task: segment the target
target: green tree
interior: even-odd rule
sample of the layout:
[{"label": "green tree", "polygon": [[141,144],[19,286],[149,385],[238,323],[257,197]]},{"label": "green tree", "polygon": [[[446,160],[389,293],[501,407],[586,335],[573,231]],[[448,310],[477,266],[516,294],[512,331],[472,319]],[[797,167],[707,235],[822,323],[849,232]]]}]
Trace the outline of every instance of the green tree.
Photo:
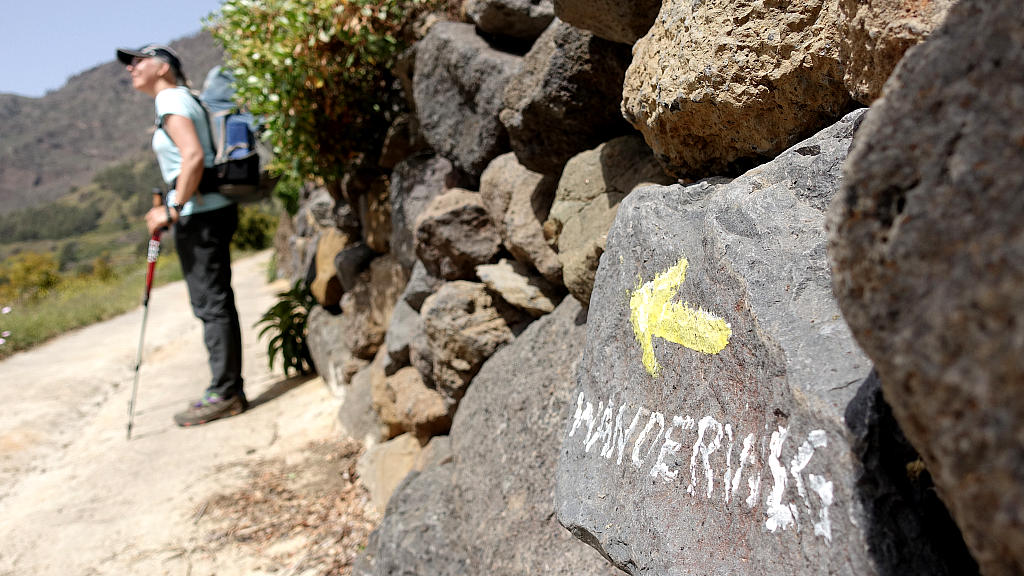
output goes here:
[{"label": "green tree", "polygon": [[339,185],[342,176],[354,163],[375,162],[388,127],[404,104],[392,70],[400,53],[412,43],[411,25],[419,14],[447,5],[441,0],[226,0],[206,24],[225,47],[228,60],[238,80],[237,97],[256,115],[266,118],[265,136],[275,151],[274,169],[301,180],[320,176],[331,188]]}]

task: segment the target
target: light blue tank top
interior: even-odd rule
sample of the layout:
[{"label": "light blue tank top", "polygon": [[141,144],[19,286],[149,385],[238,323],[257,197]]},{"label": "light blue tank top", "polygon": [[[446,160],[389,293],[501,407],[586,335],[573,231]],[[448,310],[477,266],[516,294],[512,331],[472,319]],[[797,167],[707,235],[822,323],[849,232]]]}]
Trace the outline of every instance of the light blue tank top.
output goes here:
[{"label": "light blue tank top", "polygon": [[[179,115],[190,119],[195,127],[197,135],[204,151],[204,167],[214,166],[214,148],[210,139],[210,132],[206,115],[200,104],[184,86],[161,90],[155,97],[156,121],[157,127],[152,140],[152,147],[156,155],[163,179],[168,186],[177,178],[181,170],[181,156],[179,150],[162,126],[164,118],[168,115]],[[184,206],[181,212],[182,216],[216,210],[232,204],[230,200],[218,193],[204,193],[194,195]],[[170,190],[167,199],[168,204],[174,203],[176,196],[176,190]]]}]

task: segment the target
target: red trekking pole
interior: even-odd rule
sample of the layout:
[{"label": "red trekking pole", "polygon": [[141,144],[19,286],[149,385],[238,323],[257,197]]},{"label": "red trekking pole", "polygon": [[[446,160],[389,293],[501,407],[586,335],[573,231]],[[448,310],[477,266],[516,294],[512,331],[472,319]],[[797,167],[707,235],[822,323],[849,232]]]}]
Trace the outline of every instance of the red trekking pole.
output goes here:
[{"label": "red trekking pole", "polygon": [[[149,241],[147,253],[147,270],[145,288],[143,299],[143,316],[136,362],[134,379],[129,408],[129,418],[127,428],[127,441],[131,439],[134,415],[134,411],[141,365],[145,330],[148,313],[148,305],[154,277],[155,267],[160,252],[160,237],[163,229],[157,229]],[[158,188],[153,188],[153,206],[159,206],[163,204],[163,192]]]}]

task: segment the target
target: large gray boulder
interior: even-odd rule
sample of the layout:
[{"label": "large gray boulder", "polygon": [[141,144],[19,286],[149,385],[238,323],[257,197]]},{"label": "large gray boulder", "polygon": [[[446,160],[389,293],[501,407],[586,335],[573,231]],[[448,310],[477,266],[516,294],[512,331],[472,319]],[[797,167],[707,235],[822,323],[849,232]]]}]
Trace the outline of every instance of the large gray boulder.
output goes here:
[{"label": "large gray boulder", "polygon": [[571,400],[572,373],[584,341],[585,319],[579,304],[568,298],[556,311],[531,325],[515,343],[499,351],[484,365],[465,398],[451,429],[451,457],[437,460],[418,473],[412,473],[394,493],[380,527],[371,535],[369,544],[354,573],[359,575],[454,576],[485,574],[496,576],[519,576],[525,574],[619,575],[594,551],[571,537],[552,517],[553,468],[558,456],[564,406]]},{"label": "large gray boulder", "polygon": [[542,33],[554,17],[554,11],[551,0],[464,0],[463,11],[481,30],[490,34],[515,38],[534,39]]},{"label": "large gray boulder", "polygon": [[550,282],[557,284],[562,282],[562,267],[557,254],[544,237],[543,224],[547,217],[553,201],[557,179],[528,170],[519,163],[514,153],[508,153],[497,157],[485,170],[480,181],[480,193],[485,206],[501,237],[502,242],[517,261],[533,266]]},{"label": "large gray boulder", "polygon": [[476,265],[487,263],[497,254],[501,244],[500,236],[490,217],[479,193],[457,188],[452,188],[434,199],[417,219],[414,230],[417,255],[431,275],[448,280],[473,278]]},{"label": "large gray boulder", "polygon": [[390,200],[391,210],[391,227],[390,250],[399,260],[406,270],[411,270],[416,262],[414,227],[416,219],[426,208],[433,198],[443,193],[454,178],[454,168],[449,160],[436,156],[414,156],[399,162],[391,174]]},{"label": "large gray boulder", "polygon": [[[838,313],[825,254],[824,208],[838,189],[841,165],[863,111],[859,111],[766,164],[730,182],[641,188],[624,199],[609,235],[589,310],[587,345],[577,375],[578,387],[564,413],[563,449],[557,470],[556,508],[559,521],[630,574],[879,574],[892,565],[911,566],[917,573],[952,574],[941,547],[928,548],[930,529],[916,513],[887,518],[865,509],[863,498],[875,480],[857,455],[864,435],[851,431],[846,420],[871,368]],[[878,529],[912,533],[925,545],[912,549],[871,548]],[[892,561],[901,554],[913,554],[907,563]],[[905,461],[896,463],[897,473],[906,475]]]},{"label": "large gray boulder", "polygon": [[836,292],[844,314],[860,344],[877,365],[887,400],[912,443],[916,446],[985,574],[1020,574],[1024,569],[1024,359],[1024,166],[1024,11],[1017,0],[978,0],[951,7],[946,24],[906,56],[886,86],[885,95],[870,112],[845,168],[843,190],[831,207],[829,253],[833,263]]},{"label": "large gray boulder", "polygon": [[625,2],[618,0],[554,0],[554,14],[560,19],[574,26],[592,32],[597,36],[611,41],[632,44],[645,35],[655,21],[662,4],[662,0],[636,0]]},{"label": "large gray boulder", "polygon": [[629,46],[607,41],[556,19],[540,37],[523,60],[522,71],[512,78],[504,92],[505,109],[501,111],[501,121],[508,130],[512,148],[521,164],[532,171],[552,175],[559,174],[565,162],[574,155],[616,136],[632,131],[619,112],[624,75],[631,58]]},{"label": "large gray boulder", "polygon": [[498,117],[506,84],[520,70],[522,57],[492,49],[471,24],[440,22],[431,27],[428,33],[417,45],[413,82],[416,107],[424,138],[437,153],[449,159],[459,168],[477,178],[491,159],[508,150],[508,137]]},{"label": "large gray boulder", "polygon": [[622,113],[645,137],[669,172],[678,177],[698,178],[735,172],[764,161],[836,121],[854,104],[843,83],[843,70],[839,60],[838,0],[804,0],[783,5],[745,0],[722,0],[711,3],[688,0],[664,0],[660,13],[649,33],[635,44],[633,58],[622,89]]}]

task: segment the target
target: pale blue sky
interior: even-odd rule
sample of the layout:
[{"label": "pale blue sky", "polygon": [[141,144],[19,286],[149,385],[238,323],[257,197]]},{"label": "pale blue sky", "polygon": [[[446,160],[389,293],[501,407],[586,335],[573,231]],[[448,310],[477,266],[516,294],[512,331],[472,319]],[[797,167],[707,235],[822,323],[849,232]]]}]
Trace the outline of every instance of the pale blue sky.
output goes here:
[{"label": "pale blue sky", "polygon": [[139,47],[149,42],[166,43],[201,30],[203,18],[220,7],[220,0],[135,0],[0,0],[0,93],[13,93],[29,96],[40,96],[63,85],[68,77],[114,59],[117,47]]}]

